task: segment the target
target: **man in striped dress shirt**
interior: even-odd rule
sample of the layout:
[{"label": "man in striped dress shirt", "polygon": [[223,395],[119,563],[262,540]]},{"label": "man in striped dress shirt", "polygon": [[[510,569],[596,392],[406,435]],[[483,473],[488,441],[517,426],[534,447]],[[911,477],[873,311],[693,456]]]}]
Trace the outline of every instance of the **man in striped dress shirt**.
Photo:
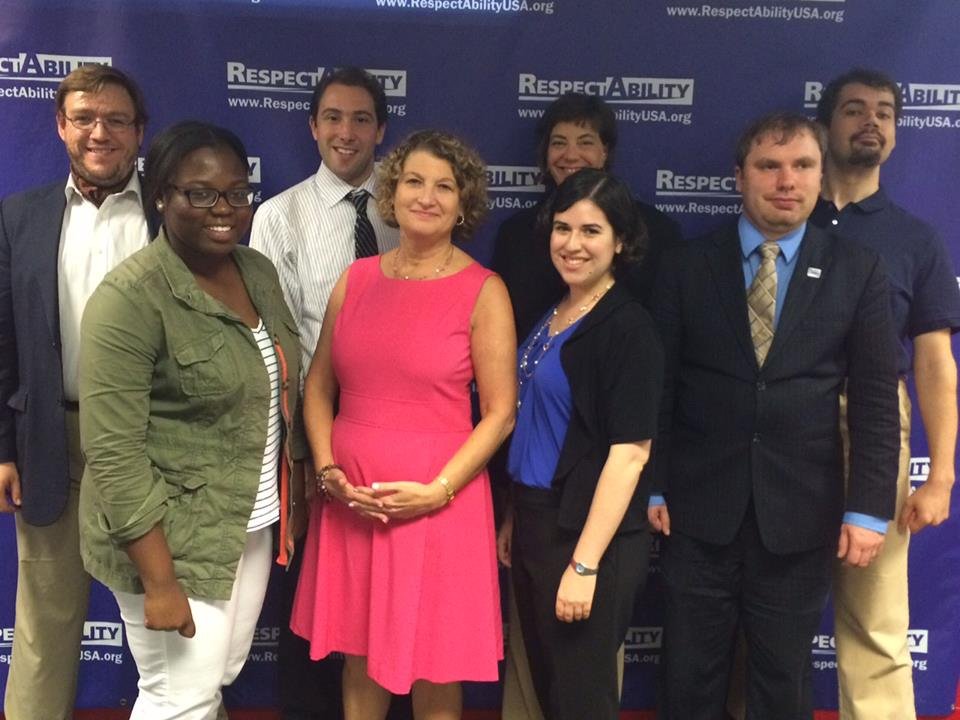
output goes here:
[{"label": "man in striped dress shirt", "polygon": [[[308,124],[322,160],[318,172],[263,203],[254,217],[250,245],[268,256],[276,265],[286,299],[301,332],[301,366],[305,375],[317,344],[328,299],[336,281],[354,259],[386,251],[397,246],[397,231],[387,226],[377,213],[375,200],[374,152],[385,135],[387,108],[385,94],[378,80],[361,68],[341,68],[324,77],[313,91]],[[307,643],[288,630],[290,610],[299,572],[301,554],[298,549],[289,572],[284,576],[283,609],[279,650],[281,706],[284,720],[309,720],[341,716],[340,663],[329,660],[310,663]],[[390,719],[410,717],[409,701],[394,704]]]}]

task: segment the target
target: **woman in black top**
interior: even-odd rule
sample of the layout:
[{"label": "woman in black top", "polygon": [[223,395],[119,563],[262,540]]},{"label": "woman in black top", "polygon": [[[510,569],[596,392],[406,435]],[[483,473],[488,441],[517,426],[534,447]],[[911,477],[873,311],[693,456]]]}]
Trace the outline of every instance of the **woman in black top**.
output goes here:
[{"label": "woman in black top", "polygon": [[[631,617],[634,597],[645,579],[650,540],[645,525],[649,489],[640,479],[656,429],[663,370],[662,350],[651,319],[621,281],[640,252],[644,236],[628,187],[603,171],[587,169],[574,174],[552,195],[549,256],[567,291],[539,320],[519,348],[519,411],[509,457],[514,503],[501,532],[501,559],[509,563],[535,692],[545,716],[555,720],[618,717],[617,654]],[[513,527],[509,543],[503,534]]]},{"label": "woman in black top", "polygon": [[[561,298],[567,288],[550,259],[548,222],[538,225],[538,217],[546,214],[555,191],[577,171],[585,168],[608,169],[612,166],[617,142],[617,127],[613,111],[598,97],[568,92],[548,106],[537,127],[537,158],[547,192],[537,205],[519,211],[502,223],[496,236],[491,268],[499,273],[507,286],[515,316],[518,342],[525,338],[541,316]],[[640,261],[632,264],[622,279],[623,286],[644,304],[648,304],[662,249],[681,240],[680,228],[672,219],[649,205],[634,199],[634,206],[647,235],[645,253]],[[515,610],[511,601],[510,630],[504,687],[504,716],[519,720],[538,720],[542,717],[532,690],[522,638],[514,631],[517,624]],[[499,506],[504,504],[501,489],[506,482],[506,451],[510,444],[505,444],[491,461],[489,468]],[[505,550],[510,534],[506,531],[498,534],[501,560],[505,560]]]}]

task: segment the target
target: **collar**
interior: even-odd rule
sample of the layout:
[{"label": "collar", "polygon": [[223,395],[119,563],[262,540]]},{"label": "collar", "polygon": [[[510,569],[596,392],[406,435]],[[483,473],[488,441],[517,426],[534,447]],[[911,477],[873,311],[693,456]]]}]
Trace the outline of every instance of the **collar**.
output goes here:
[{"label": "collar", "polygon": [[[138,203],[142,205],[142,192],[140,180],[137,172],[133,172],[122,190],[107,196],[109,197],[126,195],[132,193],[136,198]],[[75,198],[84,198],[74,179],[72,172],[68,174],[68,179],[64,189],[64,193],[68,204]]]},{"label": "collar", "polygon": [[215,308],[211,298],[199,288],[192,273],[182,260],[172,248],[166,235],[165,228],[161,227],[157,237],[151,245],[156,248],[160,266],[173,295],[196,310],[209,314],[219,314],[219,307]]},{"label": "collar", "polygon": [[[741,215],[738,224],[738,231],[741,251],[744,261],[761,246],[766,239],[762,234],[749,220],[745,215]],[[798,251],[808,223],[804,222],[801,226],[777,240],[782,255],[786,263],[790,263]]]},{"label": "collar", "polygon": [[[239,318],[201,289],[190,270],[172,248],[162,226],[158,235],[151,246],[156,247],[159,264],[174,297],[200,312],[209,315],[225,317],[237,322],[242,322]],[[266,292],[259,282],[259,276],[248,272],[249,267],[247,254],[239,246],[232,254],[254,306],[261,312],[261,299]]]},{"label": "collar", "polygon": [[376,179],[376,172],[371,172],[367,179],[358,186],[351,185],[334,174],[328,167],[321,163],[314,177],[315,184],[326,207],[331,208],[343,200],[347,194],[358,189],[364,189],[375,197],[377,184]]},{"label": "collar", "polygon": [[[876,192],[856,202],[849,203],[848,206],[852,206],[861,212],[867,214],[881,211],[890,205],[890,201],[882,185]],[[836,207],[830,200],[821,197],[819,201],[826,204],[836,212]]]}]

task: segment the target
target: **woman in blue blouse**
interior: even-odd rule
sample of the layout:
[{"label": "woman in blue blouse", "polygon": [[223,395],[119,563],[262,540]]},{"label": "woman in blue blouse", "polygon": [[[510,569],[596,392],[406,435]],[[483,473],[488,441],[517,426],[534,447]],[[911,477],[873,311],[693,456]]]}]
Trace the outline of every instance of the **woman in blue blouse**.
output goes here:
[{"label": "woman in blue blouse", "polygon": [[645,511],[650,488],[639,480],[655,433],[662,376],[662,351],[650,316],[617,281],[623,270],[640,257],[645,239],[628,186],[601,170],[583,169],[558,187],[550,212],[550,257],[569,291],[550,309],[518,348],[519,411],[508,463],[513,481],[513,510],[501,530],[501,558],[511,565],[522,629],[538,699],[547,718],[617,718],[619,710],[616,654],[630,620],[634,597],[645,578],[649,548]]}]

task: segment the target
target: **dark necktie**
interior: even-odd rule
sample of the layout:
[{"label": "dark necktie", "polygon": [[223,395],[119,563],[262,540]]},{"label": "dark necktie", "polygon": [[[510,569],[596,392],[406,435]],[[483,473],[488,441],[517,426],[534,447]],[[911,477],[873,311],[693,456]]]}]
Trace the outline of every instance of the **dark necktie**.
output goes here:
[{"label": "dark necktie", "polygon": [[758,365],[763,365],[773,339],[777,289],[776,259],[780,252],[779,244],[774,241],[766,241],[760,246],[761,263],[749,289],[747,300],[751,333]]},{"label": "dark necktie", "polygon": [[355,225],[355,258],[363,258],[379,254],[375,232],[366,212],[367,203],[370,196],[366,190],[360,189],[348,194],[348,197],[355,207],[357,214]]}]

